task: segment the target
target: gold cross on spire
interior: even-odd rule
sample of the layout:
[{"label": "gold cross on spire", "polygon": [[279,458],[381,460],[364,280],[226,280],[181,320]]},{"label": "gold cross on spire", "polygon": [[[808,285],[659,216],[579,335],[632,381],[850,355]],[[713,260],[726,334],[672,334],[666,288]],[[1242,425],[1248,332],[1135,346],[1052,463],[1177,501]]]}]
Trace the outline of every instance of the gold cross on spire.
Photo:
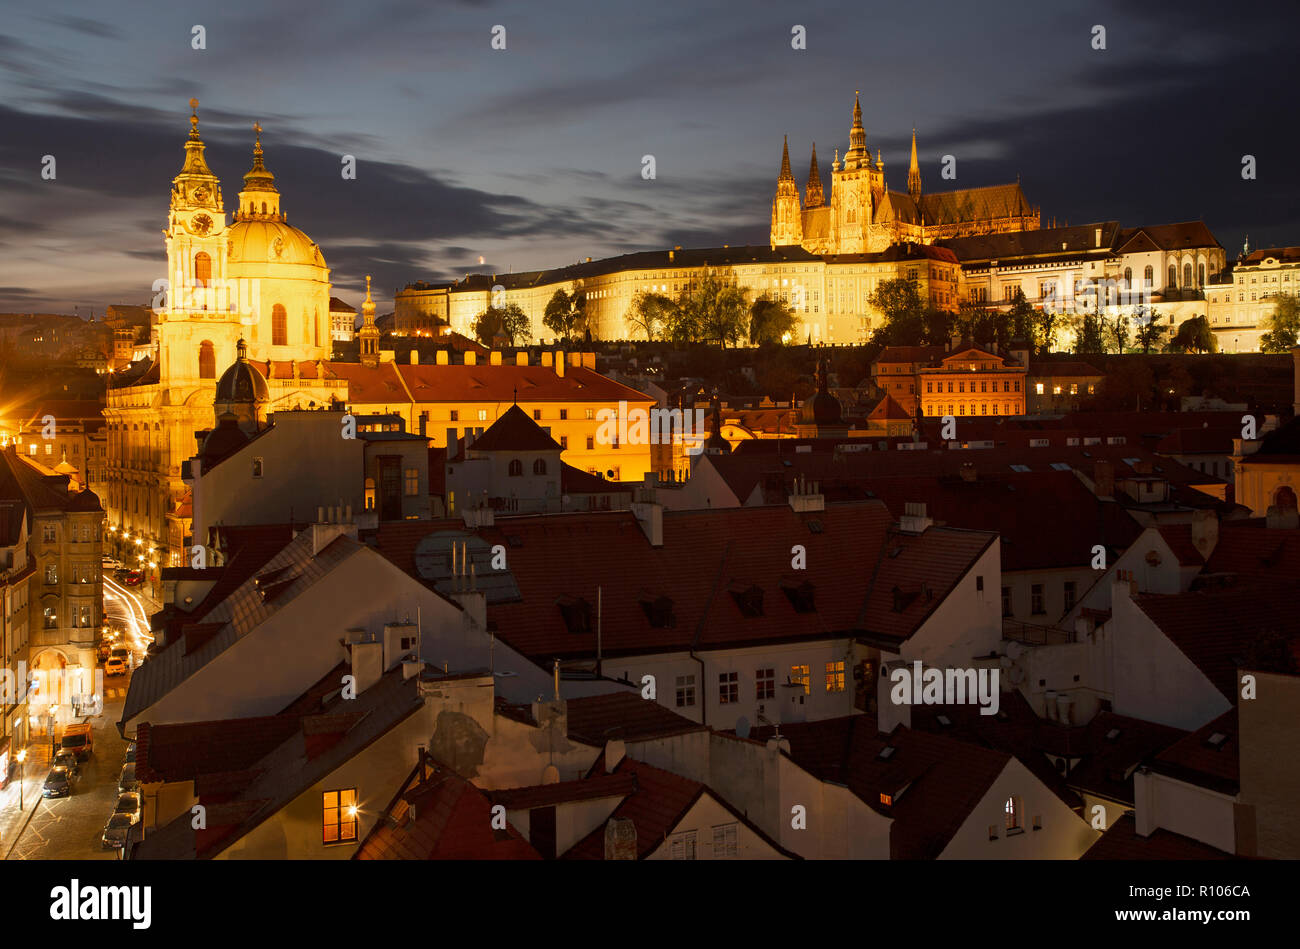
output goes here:
[{"label": "gold cross on spire", "polygon": [[191,121],[192,133],[196,133],[198,122],[197,113],[198,99],[192,97],[189,101],[192,111]]},{"label": "gold cross on spire", "polygon": [[253,129],[258,142],[260,145],[260,136],[262,129],[259,122],[255,122]]}]

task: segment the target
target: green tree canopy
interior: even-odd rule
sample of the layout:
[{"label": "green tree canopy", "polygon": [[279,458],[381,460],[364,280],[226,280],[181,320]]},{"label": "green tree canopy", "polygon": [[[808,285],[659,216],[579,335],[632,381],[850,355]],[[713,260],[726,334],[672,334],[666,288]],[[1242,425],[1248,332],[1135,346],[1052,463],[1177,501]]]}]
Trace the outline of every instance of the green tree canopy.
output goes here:
[{"label": "green tree canopy", "polygon": [[490,306],[475,319],[473,330],[479,342],[488,347],[495,345],[498,337],[502,337],[512,346],[519,342],[531,339],[531,330],[529,318],[517,304],[510,303],[500,308]]},{"label": "green tree canopy", "polygon": [[787,342],[787,336],[792,337],[798,325],[798,318],[785,303],[765,293],[755,299],[750,309],[749,339],[752,344],[761,345],[769,345]]},{"label": "green tree canopy", "polygon": [[677,304],[670,298],[662,294],[641,290],[634,294],[626,319],[630,326],[645,332],[647,341],[652,341],[663,334],[668,327],[676,322]]},{"label": "green tree canopy", "polygon": [[749,306],[746,290],[738,286],[734,272],[707,267],[680,290],[673,319],[667,327],[668,334],[675,342],[691,342],[698,341],[717,342],[722,349],[743,339],[748,328]]},{"label": "green tree canopy", "polygon": [[1175,353],[1217,353],[1217,342],[1207,318],[1203,316],[1197,316],[1184,321],[1179,327],[1166,347],[1167,351]]},{"label": "green tree canopy", "polygon": [[1292,294],[1283,294],[1276,297],[1273,311],[1267,318],[1268,331],[1260,336],[1260,348],[1262,353],[1287,353],[1295,346],[1300,335],[1300,298]]}]

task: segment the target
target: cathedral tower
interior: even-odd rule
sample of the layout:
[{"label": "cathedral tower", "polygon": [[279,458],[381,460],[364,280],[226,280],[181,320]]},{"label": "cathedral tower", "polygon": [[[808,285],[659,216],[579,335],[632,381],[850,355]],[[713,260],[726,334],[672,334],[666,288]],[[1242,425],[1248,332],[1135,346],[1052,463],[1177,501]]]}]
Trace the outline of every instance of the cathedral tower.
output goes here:
[{"label": "cathedral tower", "polygon": [[771,246],[799,245],[802,241],[802,212],[797,186],[791,170],[788,151],[788,139],[783,147],[782,163],[772,209]]},{"label": "cathedral tower", "polygon": [[219,180],[207,166],[204,156],[205,145],[198,132],[197,99],[190,99],[192,111],[183,167],[173,181],[168,224],[165,234],[168,263],[168,286],[165,309],[158,314],[160,382],[165,386],[181,386],[216,377],[216,366],[234,360],[234,344],[239,334],[239,319],[227,272],[228,230]]},{"label": "cathedral tower", "polygon": [[375,304],[372,299],[370,290],[371,276],[367,275],[366,279],[367,285],[366,297],[363,303],[363,324],[358,333],[360,362],[371,369],[377,367],[380,359],[378,349],[380,333],[375,323]]},{"label": "cathedral tower", "polygon": [[835,253],[861,253],[882,248],[872,246],[871,232],[875,206],[883,192],[883,172],[874,164],[866,144],[859,94],[855,92],[855,100],[849,147],[839,168],[832,171],[832,225]]},{"label": "cathedral tower", "polygon": [[914,202],[919,203],[922,192],[922,185],[917,152],[916,137],[916,132],[914,127],[912,134],[910,164],[907,182],[908,193]]},{"label": "cathedral tower", "polygon": [[821,207],[825,205],[822,182],[816,154],[815,143],[813,143],[809,175],[806,190],[805,209],[811,209]]}]

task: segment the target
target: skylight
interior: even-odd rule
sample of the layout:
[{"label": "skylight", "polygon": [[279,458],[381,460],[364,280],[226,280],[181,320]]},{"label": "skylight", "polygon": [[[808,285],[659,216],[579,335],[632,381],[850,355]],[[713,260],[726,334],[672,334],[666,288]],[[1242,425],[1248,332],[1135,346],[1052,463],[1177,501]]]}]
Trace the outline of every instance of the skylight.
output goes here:
[{"label": "skylight", "polygon": [[896,752],[896,748],[893,746],[884,746],[878,754],[878,759],[887,761],[891,759]]}]

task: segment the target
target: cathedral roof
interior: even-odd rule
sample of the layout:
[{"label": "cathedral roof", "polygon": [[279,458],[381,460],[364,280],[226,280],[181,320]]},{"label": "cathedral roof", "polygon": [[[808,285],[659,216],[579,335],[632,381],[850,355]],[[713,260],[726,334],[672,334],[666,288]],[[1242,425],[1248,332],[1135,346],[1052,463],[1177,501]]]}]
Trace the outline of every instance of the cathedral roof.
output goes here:
[{"label": "cathedral roof", "polygon": [[326,263],[318,245],[302,231],[283,222],[264,220],[237,220],[228,230],[230,246],[229,259],[233,270],[244,264],[302,264],[324,268]]},{"label": "cathedral roof", "polygon": [[[978,235],[944,240],[938,243],[954,252],[960,261],[1008,260],[1031,257],[1053,257],[1065,254],[1075,257],[1087,252],[1110,253],[1120,233],[1118,221],[1108,221],[1081,225],[997,234]],[[1103,232],[1099,247],[1096,235],[1098,228]]]},{"label": "cathedral roof", "polygon": [[265,377],[249,361],[246,356],[246,345],[241,338],[238,345],[239,358],[223,374],[217,384],[214,399],[215,403],[236,403],[269,402],[269,388]]},{"label": "cathedral roof", "polygon": [[[936,193],[922,194],[919,203],[919,210],[924,214],[924,224],[931,225],[971,222],[993,218],[1016,217],[1031,214],[1032,210],[1019,184],[1015,183]],[[918,206],[908,195],[891,191],[891,196]]]}]

